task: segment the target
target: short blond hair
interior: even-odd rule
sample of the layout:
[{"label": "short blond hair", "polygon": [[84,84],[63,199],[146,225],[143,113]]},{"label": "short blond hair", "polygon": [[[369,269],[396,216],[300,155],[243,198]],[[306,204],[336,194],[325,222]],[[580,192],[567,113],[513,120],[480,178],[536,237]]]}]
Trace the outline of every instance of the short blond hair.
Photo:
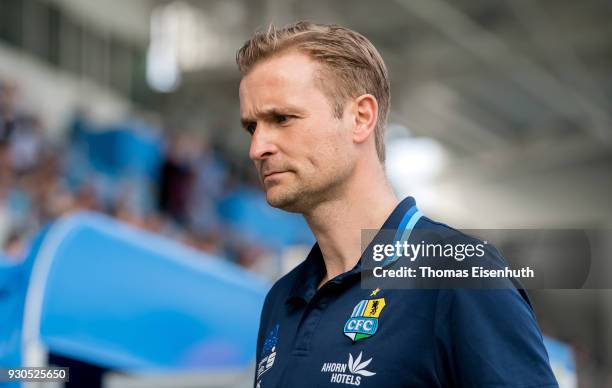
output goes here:
[{"label": "short blond hair", "polygon": [[323,73],[319,83],[324,93],[330,98],[336,118],[341,118],[346,100],[365,94],[372,94],[378,102],[378,118],[375,129],[375,139],[376,149],[380,162],[385,163],[384,133],[390,104],[390,87],[387,69],[380,54],[369,40],[359,33],[339,25],[326,25],[300,21],[278,29],[273,24],[265,31],[258,31],[237,51],[236,60],[243,77],[259,62],[281,52],[293,49],[306,54],[323,65]]}]

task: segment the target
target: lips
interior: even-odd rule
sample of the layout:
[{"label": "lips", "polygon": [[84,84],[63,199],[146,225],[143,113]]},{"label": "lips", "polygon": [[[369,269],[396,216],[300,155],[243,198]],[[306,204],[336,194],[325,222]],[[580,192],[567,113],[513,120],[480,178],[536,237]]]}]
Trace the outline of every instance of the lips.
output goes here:
[{"label": "lips", "polygon": [[280,174],[288,171],[271,171],[269,172],[264,173],[263,179],[265,180],[267,178],[276,174]]}]

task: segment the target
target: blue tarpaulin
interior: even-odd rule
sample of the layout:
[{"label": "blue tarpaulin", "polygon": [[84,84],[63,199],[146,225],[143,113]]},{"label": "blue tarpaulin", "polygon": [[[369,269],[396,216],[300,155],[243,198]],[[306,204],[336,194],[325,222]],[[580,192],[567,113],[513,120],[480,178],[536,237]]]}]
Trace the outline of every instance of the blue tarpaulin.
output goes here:
[{"label": "blue tarpaulin", "polygon": [[[30,288],[25,320],[40,316],[39,333],[42,344],[54,353],[114,369],[144,372],[239,369],[248,367],[254,358],[260,310],[268,287],[266,283],[244,270],[221,259],[196,251],[163,237],[133,228],[105,216],[93,213],[81,213],[58,220],[51,226],[33,255],[32,281],[38,284],[34,291]],[[23,288],[27,280],[9,273],[17,268],[0,272],[0,276],[12,280],[3,284],[3,289],[10,287],[21,290],[22,298],[0,299],[0,311],[17,311],[23,308]],[[19,360],[16,340],[3,330],[0,339],[0,361],[4,362],[14,356]],[[20,314],[16,312],[10,322],[3,317],[2,324],[20,325]]]}]

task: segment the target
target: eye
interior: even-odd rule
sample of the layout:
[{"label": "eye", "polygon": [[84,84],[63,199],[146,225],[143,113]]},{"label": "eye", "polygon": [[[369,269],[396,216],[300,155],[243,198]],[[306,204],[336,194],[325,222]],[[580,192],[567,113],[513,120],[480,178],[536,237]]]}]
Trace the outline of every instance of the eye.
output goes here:
[{"label": "eye", "polygon": [[257,124],[254,122],[250,122],[245,126],[245,130],[250,134],[253,135],[256,129]]},{"label": "eye", "polygon": [[279,124],[284,124],[284,123],[288,122],[291,117],[287,115],[283,115],[279,114],[274,116],[275,122]]}]

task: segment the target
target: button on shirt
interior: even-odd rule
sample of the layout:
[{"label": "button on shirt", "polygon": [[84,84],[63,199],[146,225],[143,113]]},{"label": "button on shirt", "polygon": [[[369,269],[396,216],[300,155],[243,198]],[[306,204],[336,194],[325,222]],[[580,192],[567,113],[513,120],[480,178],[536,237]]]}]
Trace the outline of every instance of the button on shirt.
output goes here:
[{"label": "button on shirt", "polygon": [[[530,302],[525,291],[517,288],[495,289],[363,289],[360,285],[363,256],[351,271],[336,276],[316,290],[326,271],[321,251],[316,243],[305,261],[279,280],[268,293],[263,307],[257,344],[255,386],[259,388],[280,387],[340,387],[344,386],[387,387],[557,387]],[[451,230],[448,226],[435,222],[420,214],[413,199],[408,197],[397,206],[381,229],[412,230]],[[499,253],[493,249],[486,252],[493,256]]]}]

